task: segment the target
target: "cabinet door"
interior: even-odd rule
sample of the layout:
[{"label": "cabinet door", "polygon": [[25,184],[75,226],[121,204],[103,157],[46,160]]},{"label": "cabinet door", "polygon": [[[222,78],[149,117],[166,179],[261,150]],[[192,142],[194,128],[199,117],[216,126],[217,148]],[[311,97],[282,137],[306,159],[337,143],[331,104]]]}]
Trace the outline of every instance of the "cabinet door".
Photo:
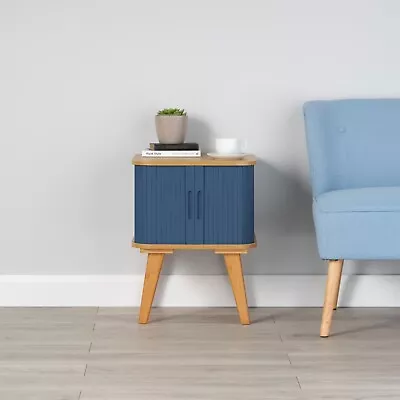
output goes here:
[{"label": "cabinet door", "polygon": [[204,175],[204,202],[204,244],[245,244],[254,242],[254,166],[228,166],[226,167],[204,167],[205,172]]},{"label": "cabinet door", "polygon": [[187,194],[186,211],[186,244],[204,244],[204,167],[200,166],[188,166],[186,169],[186,190]]},{"label": "cabinet door", "polygon": [[135,166],[135,241],[139,243],[168,244],[184,244],[186,240],[186,208],[185,167],[173,166]]}]

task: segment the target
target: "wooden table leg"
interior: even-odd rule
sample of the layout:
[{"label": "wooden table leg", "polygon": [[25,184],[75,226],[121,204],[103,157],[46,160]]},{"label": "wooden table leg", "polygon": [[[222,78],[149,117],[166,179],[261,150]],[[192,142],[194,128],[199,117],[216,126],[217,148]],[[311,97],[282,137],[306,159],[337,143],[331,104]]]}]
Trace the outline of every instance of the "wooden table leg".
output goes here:
[{"label": "wooden table leg", "polygon": [[162,268],[164,257],[164,253],[149,253],[148,256],[146,271],[144,281],[141,303],[139,318],[139,323],[144,324],[148,322],[152,305],[158,282],[160,273]]},{"label": "wooden table leg", "polygon": [[226,267],[228,272],[239,315],[240,321],[242,325],[249,325],[250,323],[247,300],[246,296],[246,292],[243,274],[240,254],[224,254],[224,258]]}]

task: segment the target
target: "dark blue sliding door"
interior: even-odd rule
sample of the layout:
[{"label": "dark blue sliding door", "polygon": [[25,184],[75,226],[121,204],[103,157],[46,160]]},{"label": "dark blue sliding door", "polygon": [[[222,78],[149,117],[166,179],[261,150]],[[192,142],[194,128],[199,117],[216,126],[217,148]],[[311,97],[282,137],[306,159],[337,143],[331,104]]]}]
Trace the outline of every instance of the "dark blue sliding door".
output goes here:
[{"label": "dark blue sliding door", "polygon": [[142,166],[135,166],[135,241],[139,243],[168,244],[247,244],[254,242],[254,166],[248,166]]},{"label": "dark blue sliding door", "polygon": [[204,208],[205,212],[204,219],[204,244],[246,244],[254,242],[254,166],[206,167],[204,169],[205,203]]},{"label": "dark blue sliding door", "polygon": [[185,167],[171,166],[135,166],[135,241],[139,243],[168,244],[181,244],[186,242],[186,201],[187,197],[185,183]]}]

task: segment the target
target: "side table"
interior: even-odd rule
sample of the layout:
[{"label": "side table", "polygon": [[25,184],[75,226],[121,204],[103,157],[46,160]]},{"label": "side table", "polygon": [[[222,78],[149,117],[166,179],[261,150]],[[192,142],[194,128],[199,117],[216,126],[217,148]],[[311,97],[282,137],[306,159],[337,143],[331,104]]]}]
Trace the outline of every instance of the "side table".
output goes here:
[{"label": "side table", "polygon": [[241,259],[241,255],[256,246],[254,231],[254,167],[257,160],[251,155],[239,160],[213,159],[208,157],[194,158],[146,158],[138,155],[133,158],[135,181],[135,202],[134,206],[135,222],[135,237],[131,245],[148,254],[139,318],[139,323],[146,324],[149,319],[152,304],[165,255],[170,254],[177,250],[207,250],[223,255],[233,291],[241,324],[246,325],[250,324]]}]

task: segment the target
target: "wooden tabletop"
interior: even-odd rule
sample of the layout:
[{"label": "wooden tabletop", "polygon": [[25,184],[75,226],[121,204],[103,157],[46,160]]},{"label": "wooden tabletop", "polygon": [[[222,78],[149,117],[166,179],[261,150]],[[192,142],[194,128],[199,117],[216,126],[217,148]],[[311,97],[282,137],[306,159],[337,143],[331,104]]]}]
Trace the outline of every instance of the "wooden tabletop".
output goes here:
[{"label": "wooden tabletop", "polygon": [[178,157],[174,158],[170,157],[166,158],[159,158],[143,157],[139,154],[136,154],[132,160],[132,165],[157,166],[216,166],[250,166],[256,164],[256,160],[255,156],[251,155],[246,155],[244,158],[236,160],[224,159],[214,159],[205,155],[200,157],[186,158],[182,158]]}]

